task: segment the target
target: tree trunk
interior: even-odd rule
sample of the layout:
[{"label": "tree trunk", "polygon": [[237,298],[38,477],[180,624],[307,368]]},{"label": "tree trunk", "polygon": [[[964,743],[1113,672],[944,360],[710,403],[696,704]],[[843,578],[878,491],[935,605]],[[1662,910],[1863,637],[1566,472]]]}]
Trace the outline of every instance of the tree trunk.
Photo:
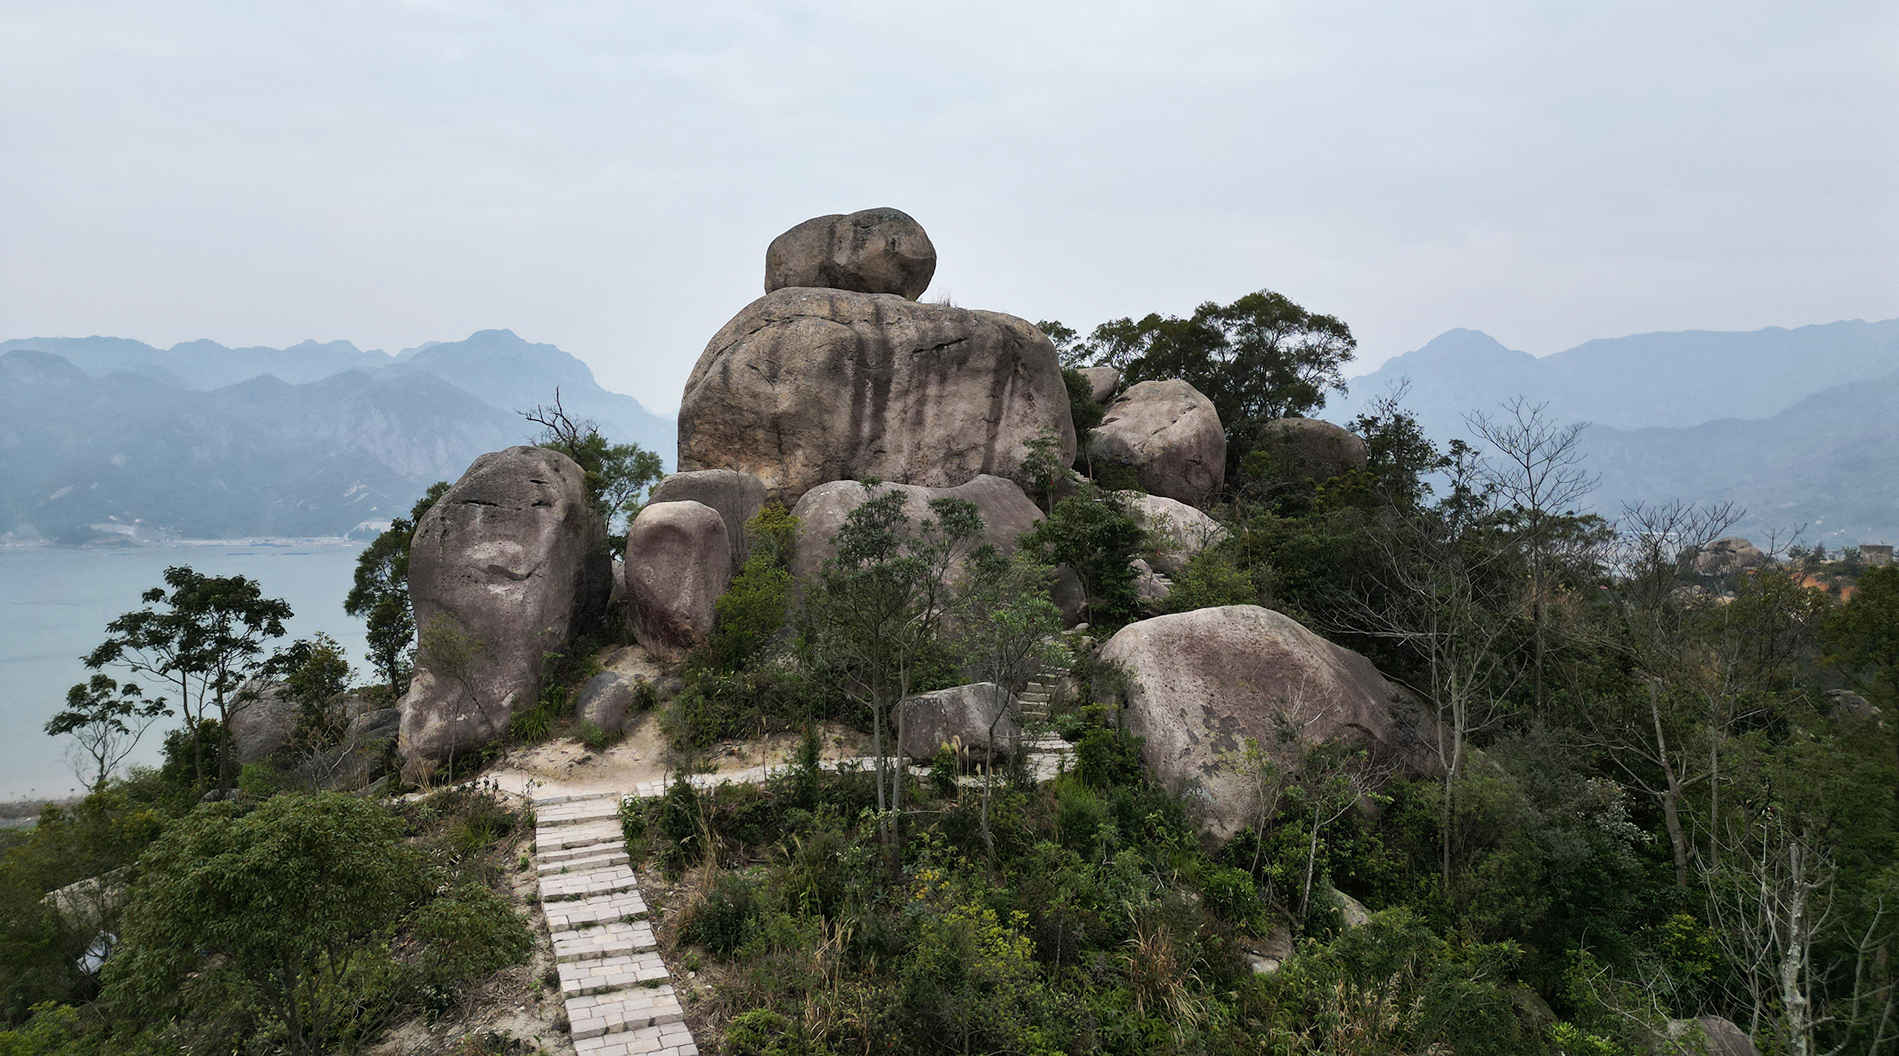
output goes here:
[{"label": "tree trunk", "polygon": [[1666,738],[1661,716],[1659,687],[1651,680],[1649,687],[1652,720],[1656,734],[1657,760],[1663,772],[1665,783],[1661,796],[1665,823],[1675,861],[1678,888],[1686,889],[1688,882],[1688,847],[1679,814],[1680,781],[1669,759]]}]

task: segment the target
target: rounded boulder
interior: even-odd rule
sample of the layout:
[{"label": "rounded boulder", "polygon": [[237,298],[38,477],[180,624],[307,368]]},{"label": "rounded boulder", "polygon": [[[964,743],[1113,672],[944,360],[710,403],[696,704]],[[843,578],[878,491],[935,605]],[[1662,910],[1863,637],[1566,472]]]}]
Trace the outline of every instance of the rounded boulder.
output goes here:
[{"label": "rounded boulder", "polygon": [[652,487],[648,497],[650,503],[685,501],[698,502],[718,512],[724,522],[732,548],[734,566],[742,565],[747,555],[746,526],[762,508],[766,500],[764,483],[751,474],[725,469],[715,469],[673,473]]},{"label": "rounded boulder", "polygon": [[1225,480],[1226,438],[1212,401],[1185,381],[1177,380],[1137,382],[1107,407],[1103,423],[1090,434],[1089,456],[1095,463],[1112,462],[1130,466],[1144,491],[1197,506],[1205,504],[1220,492]]},{"label": "rounded boulder", "polygon": [[708,640],[714,623],[716,601],[729,585],[732,574],[732,551],[724,520],[715,509],[696,501],[676,501],[646,504],[629,527],[625,567],[627,595],[631,601],[635,639],[653,655],[674,660]]},{"label": "rounded boulder", "polygon": [[804,221],[772,240],[766,253],[765,292],[794,287],[822,288],[895,295],[914,301],[927,289],[936,268],[936,250],[921,225],[907,214],[894,208],[873,208],[849,214],[831,214]]},{"label": "rounded boulder", "polygon": [[904,494],[904,510],[913,530],[932,515],[928,504],[932,499],[946,497],[972,501],[985,524],[981,541],[993,544],[1004,554],[1014,552],[1016,537],[1032,529],[1042,513],[1015,482],[984,474],[953,488],[931,488],[913,485],[883,483],[869,490],[859,481],[834,481],[810,490],[791,512],[798,519],[792,573],[802,579],[812,579],[837,552],[832,539],[852,511],[869,499],[894,489]]},{"label": "rounded boulder", "polygon": [[1260,428],[1257,449],[1267,452],[1275,468],[1283,475],[1319,481],[1327,480],[1355,469],[1364,469],[1368,464],[1368,449],[1364,439],[1339,426],[1322,420],[1292,417],[1269,421]]}]

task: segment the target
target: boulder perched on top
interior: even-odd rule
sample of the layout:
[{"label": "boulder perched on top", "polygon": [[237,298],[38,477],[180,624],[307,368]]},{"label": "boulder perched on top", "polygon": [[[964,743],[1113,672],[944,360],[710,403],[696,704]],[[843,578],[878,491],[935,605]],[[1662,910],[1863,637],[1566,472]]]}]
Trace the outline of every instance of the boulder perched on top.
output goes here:
[{"label": "boulder perched on top", "polygon": [[687,381],[678,420],[680,470],[729,469],[753,474],[764,483],[768,499],[791,505],[820,483],[869,477],[936,488],[960,485],[980,474],[1018,476],[1030,442],[1046,431],[1055,435],[1062,464],[1072,462],[1075,446],[1065,383],[1053,345],[1035,326],[1014,316],[917,303],[890,295],[789,287],[769,294],[746,307],[711,340]]},{"label": "boulder perched on top", "polygon": [[480,456],[417,524],[411,548],[409,587],[419,638],[415,676],[403,706],[401,749],[413,763],[435,764],[501,736],[516,710],[531,707],[537,697],[544,653],[564,651],[575,636],[600,624],[612,586],[603,519],[588,501],[582,468],[565,455],[544,448],[520,446]]},{"label": "boulder perched on top", "polygon": [[1228,533],[1214,518],[1202,511],[1177,500],[1161,496],[1123,490],[1115,494],[1126,506],[1137,527],[1148,534],[1152,547],[1150,563],[1154,571],[1167,576],[1177,575],[1199,551],[1226,538]]},{"label": "boulder perched on top", "polygon": [[1324,481],[1354,469],[1364,469],[1368,463],[1368,449],[1364,440],[1346,429],[1322,420],[1296,417],[1288,417],[1267,422],[1259,429],[1257,449],[1267,452],[1276,470],[1284,476]]},{"label": "boulder perched on top", "polygon": [[1120,382],[1120,372],[1112,367],[1099,366],[1082,368],[1078,371],[1088,382],[1091,389],[1091,396],[1096,404],[1105,405],[1112,400]]},{"label": "boulder perched on top", "polygon": [[788,287],[828,288],[865,293],[891,294],[915,301],[927,288],[936,268],[936,251],[921,225],[907,214],[893,208],[875,208],[848,214],[834,214],[806,220],[775,238],[767,249],[764,289],[768,293]]},{"label": "boulder perched on top", "polygon": [[984,524],[983,542],[992,543],[1005,554],[1013,551],[1017,536],[1031,529],[1042,513],[1015,482],[984,474],[952,489],[881,483],[873,490],[856,481],[836,481],[818,486],[807,493],[791,511],[797,522],[792,573],[802,579],[814,578],[836,551],[833,538],[851,512],[870,498],[895,490],[904,494],[904,509],[913,531],[926,519],[934,516],[928,505],[932,499],[946,497],[968,500],[976,506]]},{"label": "boulder perched on top", "polygon": [[632,605],[634,637],[654,656],[675,659],[708,640],[713,628],[716,601],[729,585],[733,573],[732,550],[724,519],[711,507],[693,500],[646,504],[629,527],[626,551],[627,592]]},{"label": "boulder perched on top", "polygon": [[1205,608],[1127,624],[1101,648],[1100,659],[1123,666],[1128,676],[1125,721],[1131,732],[1143,738],[1142,759],[1160,781],[1178,789],[1193,788],[1205,804],[1203,827],[1222,838],[1258,821],[1258,780],[1244,769],[1248,738],[1270,753],[1289,751],[1276,738],[1282,713],[1303,727],[1308,745],[1340,735],[1367,744],[1376,763],[1430,772],[1429,718],[1360,655],[1326,641],[1283,614],[1253,605]]},{"label": "boulder perched on top", "polygon": [[671,474],[652,487],[647,498],[650,503],[685,501],[698,502],[718,512],[724,522],[732,548],[734,567],[744,563],[748,549],[745,527],[766,503],[764,483],[751,474],[725,469],[714,469]]},{"label": "boulder perched on top", "polygon": [[901,733],[897,750],[915,762],[932,760],[943,745],[961,746],[982,761],[991,734],[989,729],[994,722],[993,743],[997,759],[1012,754],[1020,732],[1012,714],[1013,696],[997,684],[985,682],[940,690],[907,698],[898,705]]},{"label": "boulder perched on top", "polygon": [[1727,537],[1709,544],[1695,559],[1696,572],[1706,575],[1721,575],[1761,566],[1767,562],[1767,555],[1747,539],[1739,537]]},{"label": "boulder perched on top", "polygon": [[1197,506],[1217,495],[1224,483],[1226,439],[1213,402],[1183,380],[1139,382],[1129,388],[1107,408],[1103,423],[1090,433],[1090,458],[1097,463],[1114,461],[1132,467],[1143,490]]}]

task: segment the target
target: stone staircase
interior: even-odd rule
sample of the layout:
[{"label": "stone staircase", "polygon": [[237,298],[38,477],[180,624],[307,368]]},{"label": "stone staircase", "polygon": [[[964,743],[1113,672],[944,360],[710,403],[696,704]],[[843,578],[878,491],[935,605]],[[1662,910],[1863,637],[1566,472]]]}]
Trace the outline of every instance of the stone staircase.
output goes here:
[{"label": "stone staircase", "polygon": [[683,1010],[671,985],[627,855],[619,819],[620,792],[536,797],[536,861],[542,910],[551,932],[562,994],[577,1056],[696,1056],[698,1048],[683,1020]]},{"label": "stone staircase", "polygon": [[1061,771],[1074,757],[1073,746],[1052,731],[1049,708],[1056,688],[1068,670],[1066,663],[1046,668],[1029,682],[1017,699],[1017,719],[1022,731],[1031,774],[1038,781],[1049,780]]}]

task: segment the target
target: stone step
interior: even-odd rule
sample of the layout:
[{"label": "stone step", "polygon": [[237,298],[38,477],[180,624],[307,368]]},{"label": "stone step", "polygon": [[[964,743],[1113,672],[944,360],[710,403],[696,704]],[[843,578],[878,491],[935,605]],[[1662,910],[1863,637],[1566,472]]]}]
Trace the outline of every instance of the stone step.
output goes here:
[{"label": "stone step", "polygon": [[551,935],[556,961],[573,961],[631,954],[656,949],[657,941],[649,921],[615,921],[578,930],[557,932]]},{"label": "stone step", "polygon": [[622,793],[615,791],[597,792],[561,793],[551,793],[534,796],[532,802],[536,809],[564,804],[607,799],[618,799]]},{"label": "stone step", "polygon": [[637,889],[637,879],[628,865],[619,864],[582,872],[543,874],[539,881],[541,897],[544,904],[565,900],[607,895]]},{"label": "stone step", "polygon": [[573,825],[604,820],[617,820],[619,811],[619,796],[609,798],[593,799],[560,804],[536,812],[537,828],[544,829],[555,826]]},{"label": "stone step", "polygon": [[585,872],[629,863],[629,857],[623,845],[616,847],[612,843],[579,848],[574,848],[555,853],[574,856],[557,858],[543,856],[538,860],[537,871],[540,876]]},{"label": "stone step", "polygon": [[563,846],[551,849],[543,847],[538,849],[535,858],[544,873],[549,863],[567,863],[577,860],[601,856],[624,850],[624,838],[619,829],[615,828],[604,838],[596,842]]},{"label": "stone step", "polygon": [[637,890],[627,890],[605,895],[599,895],[564,901],[543,902],[542,907],[550,932],[574,931],[587,926],[620,921],[631,921],[646,916],[647,908]]},{"label": "stone step", "polygon": [[536,829],[536,853],[540,854],[572,848],[589,846],[624,840],[623,831],[617,819],[584,824],[562,825]]},{"label": "stone step", "polygon": [[557,966],[563,997],[569,998],[627,989],[651,982],[665,982],[668,977],[666,966],[657,950],[638,953],[614,955],[581,960],[559,962]]},{"label": "stone step", "polygon": [[683,1011],[671,986],[663,984],[652,988],[646,987],[573,997],[566,1002],[572,1035],[577,1043],[582,1039],[683,1021]]},{"label": "stone step", "polygon": [[684,1022],[670,1022],[664,1024],[583,1039],[575,1039],[574,1046],[577,1056],[697,1056],[698,1050]]}]

